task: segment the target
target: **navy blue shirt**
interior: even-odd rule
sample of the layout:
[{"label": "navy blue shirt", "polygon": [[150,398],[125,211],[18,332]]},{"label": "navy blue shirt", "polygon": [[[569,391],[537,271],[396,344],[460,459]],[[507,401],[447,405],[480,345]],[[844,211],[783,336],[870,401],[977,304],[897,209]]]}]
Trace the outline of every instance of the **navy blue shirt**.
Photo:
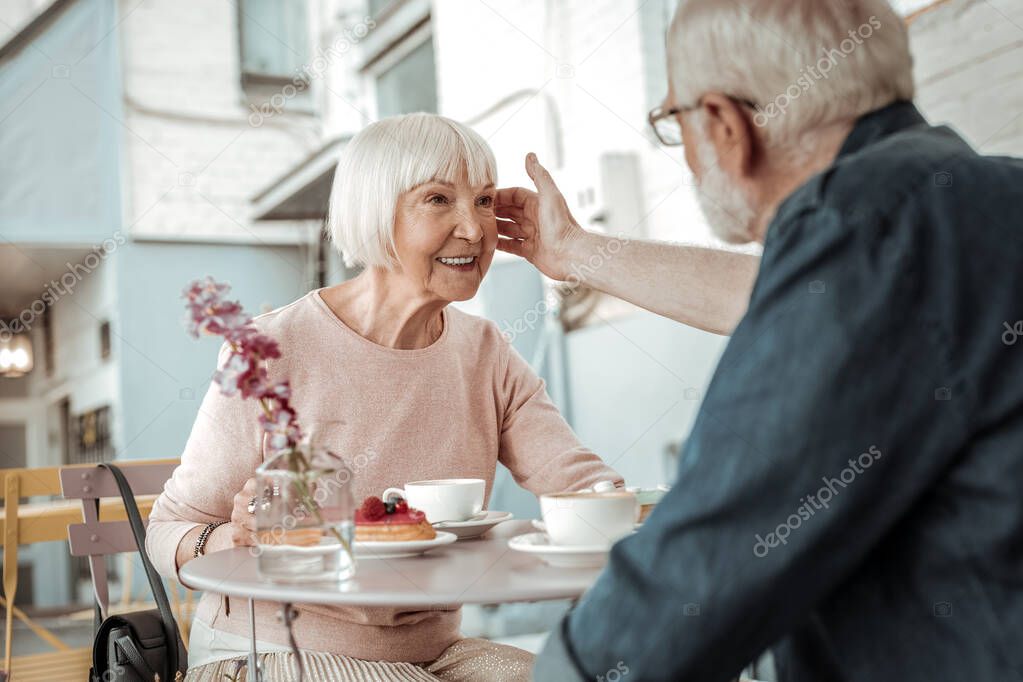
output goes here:
[{"label": "navy blue shirt", "polygon": [[639,532],[615,545],[600,579],[556,630],[536,663],[536,679],[560,682],[577,679],[725,681],[772,646],[781,680],[792,682],[958,682],[1023,680],[1023,322],[1023,226],[1023,162],[979,155],[950,128],[929,126],[911,103],[899,102],[860,118],[831,166],[784,200],[768,228],[759,276],[748,309],[721,359],[682,455],[678,481]]}]

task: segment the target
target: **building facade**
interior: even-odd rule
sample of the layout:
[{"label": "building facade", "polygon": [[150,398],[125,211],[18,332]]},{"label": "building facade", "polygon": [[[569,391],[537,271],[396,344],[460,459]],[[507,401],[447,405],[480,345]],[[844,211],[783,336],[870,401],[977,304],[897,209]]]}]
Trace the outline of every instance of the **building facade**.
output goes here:
[{"label": "building facade", "polygon": [[[664,36],[674,0],[236,0],[221,2],[158,0],[11,0],[0,59],[0,321],[31,336],[35,368],[22,378],[0,378],[0,466],[47,466],[102,459],[178,456],[214,367],[216,343],[189,340],[182,329],[180,291],[190,279],[210,275],[230,282],[249,311],[281,306],[314,288],[351,276],[321,237],[321,226],[337,157],[352,134],[379,117],[423,109],[469,123],[489,141],[497,158],[501,185],[530,185],[521,162],[533,150],[556,176],[576,217],[588,227],[631,238],[714,243],[697,207],[690,175],[678,150],[660,148],[646,127],[646,114],[665,94]],[[480,294],[465,309],[495,319],[548,382],[552,394],[582,439],[639,486],[671,481],[677,445],[688,430],[725,340],[604,300],[569,334],[554,316],[546,284],[527,264],[499,256]],[[904,3],[914,48],[920,106],[933,121],[949,121],[985,152],[1023,154],[1022,6],[1003,0],[917,0]],[[61,547],[27,551],[37,605],[68,603],[79,584]],[[501,474],[492,504],[522,514],[534,513],[535,501]]]}]

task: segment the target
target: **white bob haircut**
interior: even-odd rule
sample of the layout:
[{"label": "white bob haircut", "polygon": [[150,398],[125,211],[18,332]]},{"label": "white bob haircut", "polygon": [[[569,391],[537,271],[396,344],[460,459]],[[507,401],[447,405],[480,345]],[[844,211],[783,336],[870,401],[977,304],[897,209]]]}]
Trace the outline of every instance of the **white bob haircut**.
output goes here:
[{"label": "white bob haircut", "polygon": [[716,92],[756,104],[754,119],[768,148],[789,147],[816,128],[847,119],[853,119],[899,99],[911,100],[915,94],[906,25],[885,0],[756,0],[733,2],[714,0],[680,0],[667,37],[668,70],[677,106],[693,106],[705,93]]},{"label": "white bob haircut", "polygon": [[327,224],[332,240],[341,253],[347,265],[393,268],[397,263],[394,239],[395,211],[400,195],[429,181],[454,182],[464,168],[471,185],[483,185],[497,182],[496,163],[491,149],[480,135],[466,126],[448,118],[428,113],[413,113],[388,118],[372,123],[352,138],[343,151],[336,170],[330,197]]}]

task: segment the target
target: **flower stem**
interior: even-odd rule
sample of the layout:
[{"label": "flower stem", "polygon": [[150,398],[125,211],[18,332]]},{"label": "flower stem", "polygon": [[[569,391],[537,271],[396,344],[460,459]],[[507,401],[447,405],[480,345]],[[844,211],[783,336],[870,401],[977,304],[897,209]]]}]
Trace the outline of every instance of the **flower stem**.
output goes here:
[{"label": "flower stem", "polygon": [[[322,526],[326,525],[306,484],[299,472],[292,469],[293,473],[296,473],[295,479],[295,484],[299,491],[301,502],[308,512],[314,515],[318,523]],[[334,527],[329,527],[330,531],[339,542],[350,559],[354,561],[352,549],[338,531]],[[305,457],[298,453],[298,457],[305,463]]]}]

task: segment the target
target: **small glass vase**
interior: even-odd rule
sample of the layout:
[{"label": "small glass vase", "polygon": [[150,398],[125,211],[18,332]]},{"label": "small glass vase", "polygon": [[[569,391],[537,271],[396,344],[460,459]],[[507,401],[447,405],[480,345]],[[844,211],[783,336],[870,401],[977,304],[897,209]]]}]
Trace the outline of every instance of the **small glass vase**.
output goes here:
[{"label": "small glass vase", "polygon": [[355,576],[356,568],[353,545],[355,504],[352,492],[352,471],[339,456],[326,452],[307,453],[298,449],[278,454],[257,468],[256,535],[259,575],[266,579],[286,583],[342,581]]}]

